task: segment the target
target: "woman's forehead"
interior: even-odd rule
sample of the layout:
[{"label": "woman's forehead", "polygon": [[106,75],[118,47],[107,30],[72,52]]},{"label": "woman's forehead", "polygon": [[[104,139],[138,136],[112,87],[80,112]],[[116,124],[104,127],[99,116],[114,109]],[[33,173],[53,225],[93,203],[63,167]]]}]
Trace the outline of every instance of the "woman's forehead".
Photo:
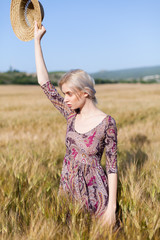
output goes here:
[{"label": "woman's forehead", "polygon": [[68,83],[63,83],[62,88],[62,92],[64,93],[68,92],[72,92],[72,90]]}]

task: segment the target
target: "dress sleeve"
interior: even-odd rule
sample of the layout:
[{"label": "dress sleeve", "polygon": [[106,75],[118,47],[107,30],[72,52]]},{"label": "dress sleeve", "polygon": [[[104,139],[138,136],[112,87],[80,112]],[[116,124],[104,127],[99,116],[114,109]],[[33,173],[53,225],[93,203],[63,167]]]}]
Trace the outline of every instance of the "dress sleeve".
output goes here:
[{"label": "dress sleeve", "polygon": [[106,165],[106,172],[107,174],[116,173],[118,172],[117,165],[117,129],[115,119],[110,116],[106,119],[108,119],[108,123],[106,129],[105,143],[105,147]]},{"label": "dress sleeve", "polygon": [[65,104],[64,99],[58,92],[54,86],[51,82],[50,80],[45,83],[46,84],[41,85],[41,87],[44,92],[52,103],[66,119],[67,121],[70,114],[71,114],[75,113]]}]

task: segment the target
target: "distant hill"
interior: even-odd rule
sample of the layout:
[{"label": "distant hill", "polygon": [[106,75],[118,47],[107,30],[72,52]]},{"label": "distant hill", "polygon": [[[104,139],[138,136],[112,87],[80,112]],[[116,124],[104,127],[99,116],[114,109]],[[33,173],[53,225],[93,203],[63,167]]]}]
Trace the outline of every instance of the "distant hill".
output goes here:
[{"label": "distant hill", "polygon": [[[38,84],[37,77],[35,73],[31,74],[26,73],[24,72],[20,72],[16,70],[12,70],[14,71],[3,72],[5,73],[0,73],[0,84],[25,84],[36,85]],[[56,85],[57,85],[58,81],[65,72],[61,71],[57,72],[49,72],[49,77],[52,82]]]},{"label": "distant hill", "polygon": [[2,73],[0,73],[0,84],[37,84],[37,82],[36,75],[34,74],[28,74],[24,72],[20,72],[16,70],[12,71],[10,71]]},{"label": "distant hill", "polygon": [[153,67],[144,67],[136,68],[126,69],[110,71],[101,71],[91,74],[95,79],[110,80],[127,80],[125,79],[131,80],[138,79],[142,79],[147,76],[160,75],[160,66],[155,66]]},{"label": "distant hill", "polygon": [[[94,77],[96,84],[115,83],[138,83],[136,82],[145,83],[160,83],[160,66],[157,66],[153,67],[147,67],[139,68],[127,69],[111,71],[100,71],[96,73],[90,75]],[[36,73],[30,74],[23,72],[19,72],[18,70],[14,70],[12,71],[11,71],[0,73],[0,84],[38,84],[37,79]],[[49,77],[52,82],[56,85],[57,85],[58,81],[62,76],[65,72],[66,71],[58,71],[54,72],[49,72]]]}]

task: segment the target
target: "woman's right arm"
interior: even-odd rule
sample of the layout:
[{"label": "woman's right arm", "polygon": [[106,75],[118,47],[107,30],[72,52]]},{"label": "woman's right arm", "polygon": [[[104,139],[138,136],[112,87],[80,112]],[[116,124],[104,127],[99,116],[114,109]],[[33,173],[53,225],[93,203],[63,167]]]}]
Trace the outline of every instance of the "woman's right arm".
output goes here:
[{"label": "woman's right arm", "polygon": [[35,56],[36,66],[38,82],[41,86],[47,82],[48,80],[49,82],[49,78],[47,70],[43,56],[43,55],[41,47],[41,39],[45,33],[46,31],[46,30],[43,25],[41,29],[39,29],[37,24],[35,21],[35,30],[34,35],[35,51]]},{"label": "woman's right arm", "polygon": [[36,21],[35,24],[35,30],[34,34],[35,46],[35,57],[37,74],[38,82],[41,86],[44,92],[52,103],[66,119],[67,120],[76,113],[73,111],[65,104],[64,99],[58,92],[52,83],[50,82],[48,73],[43,56],[42,50],[41,47],[41,39],[45,33],[46,31],[46,30],[42,25],[42,28],[40,30],[38,27]]}]

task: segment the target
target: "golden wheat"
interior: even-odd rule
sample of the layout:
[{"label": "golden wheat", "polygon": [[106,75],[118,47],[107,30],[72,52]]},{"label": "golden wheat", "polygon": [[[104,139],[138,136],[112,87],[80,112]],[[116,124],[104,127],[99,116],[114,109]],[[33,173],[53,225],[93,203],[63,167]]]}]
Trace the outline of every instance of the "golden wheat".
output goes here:
[{"label": "golden wheat", "polygon": [[[160,137],[159,133],[160,125],[160,85],[122,84],[114,85],[100,85],[96,86],[97,95],[99,108],[114,117],[117,123],[118,131],[118,215],[122,226],[113,232],[106,229],[100,230],[95,219],[92,219],[90,215],[82,210],[76,205],[72,204],[67,198],[58,199],[57,194],[65,149],[65,138],[66,124],[65,120],[52,105],[41,90],[39,86],[0,86],[0,235],[1,239],[28,239],[32,240],[41,239],[49,240],[54,239],[82,239],[87,240],[106,239],[153,239],[158,240],[160,235]],[[102,161],[102,165],[105,169],[105,159],[103,155]]]}]

